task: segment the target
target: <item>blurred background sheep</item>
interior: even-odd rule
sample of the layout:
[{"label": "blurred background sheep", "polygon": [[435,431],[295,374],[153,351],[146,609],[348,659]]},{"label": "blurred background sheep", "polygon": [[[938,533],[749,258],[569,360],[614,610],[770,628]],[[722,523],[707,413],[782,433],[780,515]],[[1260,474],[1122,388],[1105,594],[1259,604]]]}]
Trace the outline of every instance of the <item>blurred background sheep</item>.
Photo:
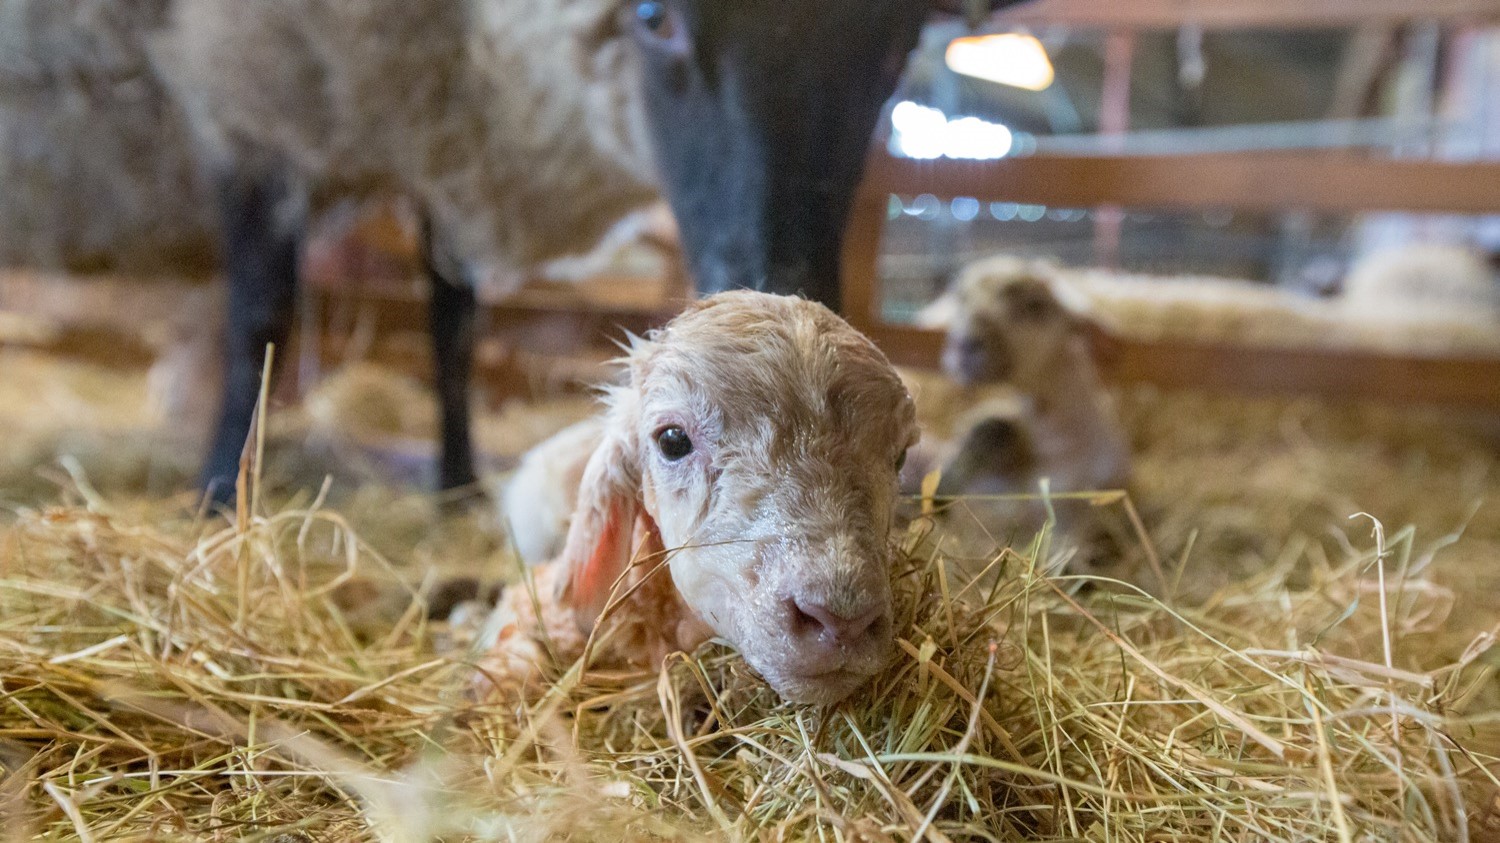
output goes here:
[{"label": "blurred background sheep", "polygon": [[[1109,532],[1085,499],[1044,500],[1047,494],[1105,493],[1128,490],[1131,480],[1130,444],[1112,398],[1105,390],[1094,363],[1090,335],[1101,331],[1080,293],[1070,286],[1057,265],[1000,256],[966,267],[948,292],[919,317],[924,324],[944,327],[943,371],[962,387],[1006,387],[1004,395],[977,399],[957,421],[945,439],[924,442],[920,472],[932,466],[942,473],[934,494],[967,511],[970,519],[981,522],[989,547],[999,539],[1034,534],[1053,514],[1057,532],[1078,559],[1074,570],[1091,570],[1088,562],[1118,562],[1118,548],[1091,547]],[[913,491],[920,476],[908,472],[905,486]],[[968,554],[985,556],[982,543]],[[999,496],[1003,500],[985,501],[984,496]]]},{"label": "blurred background sheep", "polygon": [[1451,317],[1470,315],[1491,321],[1496,331],[1500,334],[1500,277],[1494,264],[1475,248],[1432,243],[1389,248],[1367,255],[1352,268],[1343,284],[1341,300],[1351,312],[1373,318],[1406,316]]},{"label": "blurred background sheep", "polygon": [[218,268],[218,242],[212,195],[181,106],[171,94],[151,55],[151,39],[169,25],[171,0],[6,0],[0,3],[0,192],[0,265],[56,268],[71,271],[207,277]]}]

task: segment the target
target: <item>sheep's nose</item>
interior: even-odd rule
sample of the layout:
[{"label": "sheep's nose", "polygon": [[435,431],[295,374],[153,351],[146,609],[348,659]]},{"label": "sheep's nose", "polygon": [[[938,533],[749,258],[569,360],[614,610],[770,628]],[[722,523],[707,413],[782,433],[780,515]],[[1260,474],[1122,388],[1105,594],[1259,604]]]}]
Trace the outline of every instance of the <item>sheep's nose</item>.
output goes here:
[{"label": "sheep's nose", "polygon": [[953,341],[953,345],[955,353],[960,356],[966,358],[971,358],[978,357],[984,350],[983,342],[979,338],[971,336],[958,337]]},{"label": "sheep's nose", "polygon": [[982,340],[973,336],[954,336],[949,338],[943,354],[943,367],[950,376],[966,384],[977,379],[985,360],[985,347]]},{"label": "sheep's nose", "polygon": [[793,607],[798,627],[811,636],[819,637],[827,643],[848,645],[858,642],[870,636],[885,617],[884,608],[876,607],[855,615],[846,615],[835,611],[823,603],[816,601],[793,600]]}]

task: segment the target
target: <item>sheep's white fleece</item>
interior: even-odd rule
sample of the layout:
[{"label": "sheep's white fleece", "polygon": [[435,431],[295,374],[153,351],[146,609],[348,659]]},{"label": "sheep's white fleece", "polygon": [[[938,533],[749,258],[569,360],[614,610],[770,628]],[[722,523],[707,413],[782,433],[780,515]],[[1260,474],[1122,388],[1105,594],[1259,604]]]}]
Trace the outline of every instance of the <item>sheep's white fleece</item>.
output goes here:
[{"label": "sheep's white fleece", "polygon": [[256,0],[195,0],[180,3],[160,52],[166,74],[214,153],[245,163],[267,154],[292,167],[318,191],[378,190],[415,195],[434,216],[451,257],[500,277],[517,267],[589,248],[617,219],[655,196],[634,56],[620,26],[618,0],[477,0],[436,4],[394,0]]},{"label": "sheep's white fleece", "polygon": [[620,26],[618,0],[457,0],[443,3],[373,0],[0,0],[0,203],[0,262],[53,267],[208,274],[216,261],[214,208],[205,188],[207,166],[290,167],[318,202],[348,192],[414,195],[436,218],[446,252],[483,277],[514,278],[514,270],[557,256],[584,252],[621,216],[656,196],[632,52]]},{"label": "sheep's white fleece", "polygon": [[211,274],[218,260],[213,205],[196,163],[189,127],[151,60],[147,42],[166,22],[171,0],[0,0],[0,225],[0,264],[69,271],[104,271],[201,277]]}]

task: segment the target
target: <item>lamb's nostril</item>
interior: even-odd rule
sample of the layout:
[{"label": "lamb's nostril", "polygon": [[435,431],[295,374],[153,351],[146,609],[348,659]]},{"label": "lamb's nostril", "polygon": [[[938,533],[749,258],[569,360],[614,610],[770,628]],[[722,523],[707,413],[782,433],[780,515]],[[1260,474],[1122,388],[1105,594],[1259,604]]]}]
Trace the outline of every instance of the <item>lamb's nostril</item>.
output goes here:
[{"label": "lamb's nostril", "polygon": [[787,599],[787,603],[790,610],[790,622],[793,634],[799,638],[811,635],[816,635],[825,628],[821,620],[805,611],[795,599]]},{"label": "lamb's nostril", "polygon": [[859,641],[879,625],[885,617],[884,610],[877,607],[851,617],[834,611],[824,604],[814,601],[794,600],[794,623],[800,633],[824,633],[831,642],[848,644]]}]

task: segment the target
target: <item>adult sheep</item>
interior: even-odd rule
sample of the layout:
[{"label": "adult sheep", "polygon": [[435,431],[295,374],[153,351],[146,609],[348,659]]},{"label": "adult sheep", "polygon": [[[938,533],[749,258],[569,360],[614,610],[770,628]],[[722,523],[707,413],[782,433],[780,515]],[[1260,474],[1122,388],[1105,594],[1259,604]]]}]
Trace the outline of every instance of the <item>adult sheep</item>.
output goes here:
[{"label": "adult sheep", "polygon": [[215,224],[208,186],[200,176],[190,131],[151,58],[149,35],[167,25],[172,0],[0,0],[0,266],[24,266],[76,272],[106,271],[143,275],[162,273],[193,277],[211,275],[217,262]]},{"label": "adult sheep", "polygon": [[[519,266],[588,247],[619,214],[663,193],[680,221],[684,249],[701,293],[740,287],[795,293],[838,307],[839,243],[872,129],[929,12],[955,12],[956,0],[455,0],[431,4],[400,0],[153,0],[173,6],[163,26],[143,26],[140,35],[154,45],[156,66],[202,143],[217,192],[230,297],[224,404],[204,475],[205,484],[227,497],[251,420],[265,345],[285,341],[294,308],[298,252],[310,209],[349,192],[395,192],[414,197],[427,215],[426,262],[432,285],[431,321],[442,415],[441,485],[450,489],[474,482],[467,393],[474,326],[473,282],[490,266]],[[82,6],[127,8],[147,0],[62,0]],[[1004,6],[1015,0],[967,0],[966,10]],[[31,7],[59,0],[0,0]]]}]

